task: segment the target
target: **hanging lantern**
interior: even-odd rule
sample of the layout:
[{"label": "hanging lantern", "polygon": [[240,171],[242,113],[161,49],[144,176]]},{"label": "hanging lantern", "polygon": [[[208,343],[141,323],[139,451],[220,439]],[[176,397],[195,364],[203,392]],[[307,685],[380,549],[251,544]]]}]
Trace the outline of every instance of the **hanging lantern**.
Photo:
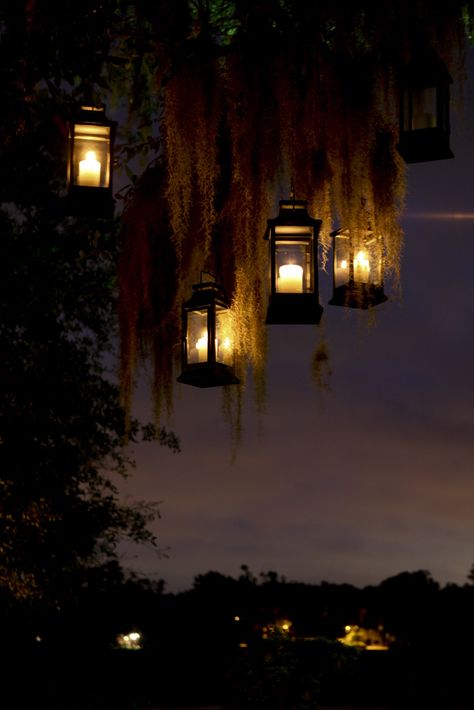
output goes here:
[{"label": "hanging lantern", "polygon": [[234,353],[231,314],[222,290],[214,281],[203,282],[201,276],[201,282],[193,286],[192,298],[184,304],[183,309],[182,374],[177,378],[178,382],[204,388],[240,383],[234,372]]},{"label": "hanging lantern", "polygon": [[279,207],[279,214],[276,218],[268,219],[265,237],[270,242],[270,298],[266,320],[266,324],[319,324],[323,309],[319,302],[317,264],[317,240],[322,220],[312,219],[307,212],[307,200],[280,200]]},{"label": "hanging lantern", "polygon": [[407,67],[402,83],[402,92],[400,106],[400,137],[398,150],[406,163],[413,163],[454,158],[449,144],[450,128],[449,105],[449,87],[453,79],[434,51],[427,53]]},{"label": "hanging lantern", "polygon": [[382,238],[368,229],[364,234],[353,237],[349,230],[339,229],[332,233],[333,243],[333,296],[329,303],[334,305],[365,309],[375,306],[387,300],[383,287],[383,245]]},{"label": "hanging lantern", "polygon": [[108,120],[105,115],[105,110],[103,106],[98,108],[82,106],[76,121],[70,123],[69,136],[68,182],[69,188],[69,202],[72,213],[80,215],[85,214],[107,217],[113,216],[112,177],[113,147],[116,126],[116,122]]}]

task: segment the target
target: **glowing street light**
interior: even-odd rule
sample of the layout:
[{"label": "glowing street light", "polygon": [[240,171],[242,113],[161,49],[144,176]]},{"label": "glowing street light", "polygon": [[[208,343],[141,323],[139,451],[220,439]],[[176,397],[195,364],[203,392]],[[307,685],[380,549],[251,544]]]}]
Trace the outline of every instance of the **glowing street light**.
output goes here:
[{"label": "glowing street light", "polygon": [[203,282],[201,273],[201,282],[193,286],[193,295],[183,306],[182,372],[176,381],[203,388],[240,383],[234,372],[234,351],[231,314],[222,289],[213,281]]},{"label": "glowing street light", "polygon": [[143,639],[141,634],[137,631],[133,631],[127,634],[119,634],[116,638],[116,642],[118,647],[122,649],[129,650],[141,650],[143,646]]},{"label": "glowing street light", "polygon": [[307,200],[280,200],[278,217],[268,219],[265,239],[269,239],[270,251],[270,298],[266,320],[266,324],[304,324],[319,323],[323,309],[319,302],[317,264],[317,241],[322,220],[312,219],[307,212]]}]

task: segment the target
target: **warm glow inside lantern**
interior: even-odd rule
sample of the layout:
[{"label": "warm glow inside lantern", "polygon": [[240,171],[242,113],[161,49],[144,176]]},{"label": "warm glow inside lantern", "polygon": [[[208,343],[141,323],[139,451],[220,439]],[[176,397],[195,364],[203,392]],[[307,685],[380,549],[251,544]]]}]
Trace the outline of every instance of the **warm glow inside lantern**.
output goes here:
[{"label": "warm glow inside lantern", "polygon": [[270,299],[266,320],[267,324],[290,324],[319,323],[323,309],[319,303],[316,257],[317,243],[321,221],[310,217],[307,211],[307,200],[281,200],[279,214],[276,218],[268,219],[265,237],[270,243]]},{"label": "warm glow inside lantern", "polygon": [[450,128],[449,109],[450,96],[449,87],[452,80],[445,66],[433,51],[425,53],[408,67],[402,80],[402,92],[400,106],[400,140],[397,148],[407,163],[412,163],[454,158],[449,143]]},{"label": "warm glow inside lantern", "polygon": [[178,378],[178,382],[199,387],[211,387],[240,383],[234,372],[234,354],[232,324],[232,316],[224,297],[222,289],[213,282],[206,282],[202,282],[193,286],[193,296],[183,306],[182,372]]},{"label": "warm glow inside lantern", "polygon": [[113,216],[112,181],[113,145],[116,123],[106,118],[104,107],[97,108],[85,106],[81,108],[78,119],[70,125],[69,136],[69,157],[68,170],[69,198],[73,214],[93,214],[99,216]]},{"label": "warm glow inside lantern", "polygon": [[332,233],[333,241],[333,296],[329,303],[333,305],[364,309],[375,306],[387,300],[383,287],[383,239],[370,230],[366,230],[363,234],[352,235],[349,230],[339,229]]}]

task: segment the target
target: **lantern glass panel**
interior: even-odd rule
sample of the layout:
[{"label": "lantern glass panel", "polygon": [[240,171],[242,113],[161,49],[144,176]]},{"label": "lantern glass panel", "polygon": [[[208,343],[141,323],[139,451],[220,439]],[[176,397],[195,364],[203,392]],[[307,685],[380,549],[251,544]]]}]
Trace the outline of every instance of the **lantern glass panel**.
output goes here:
[{"label": "lantern glass panel", "polygon": [[367,259],[369,266],[368,284],[369,283],[375,286],[381,286],[383,281],[382,264],[382,243],[381,238],[373,237],[365,240],[364,249],[367,255]]},{"label": "lantern glass panel", "polygon": [[216,356],[216,361],[226,365],[233,366],[233,347],[232,330],[231,313],[227,308],[216,306],[216,334],[215,338]]},{"label": "lantern glass panel", "polygon": [[311,241],[295,240],[277,238],[275,242],[275,289],[276,293],[307,293],[313,291],[311,264]]},{"label": "lantern glass panel", "polygon": [[336,289],[350,282],[378,286],[382,286],[382,240],[373,236],[353,241],[348,234],[340,234],[335,236],[334,275],[334,285]]},{"label": "lantern glass panel", "polygon": [[360,244],[354,248],[353,267],[353,279],[355,283],[360,283],[367,284],[372,282],[371,275],[371,264],[368,250],[366,249],[364,244]]},{"label": "lantern glass panel", "polygon": [[341,234],[335,237],[334,273],[334,285],[337,288],[348,283],[350,279],[350,267],[351,255],[350,240],[348,236]]},{"label": "lantern glass panel", "polygon": [[410,128],[414,130],[420,129],[433,128],[437,127],[437,88],[434,86],[421,88],[413,92],[413,103],[412,124]]},{"label": "lantern glass panel", "polygon": [[110,126],[77,123],[74,127],[73,177],[73,183],[77,186],[107,188],[110,184]]},{"label": "lantern glass panel", "polygon": [[190,311],[187,315],[187,331],[186,335],[187,351],[187,364],[195,364],[208,362],[209,352],[208,341],[209,339],[208,332],[208,309]]}]

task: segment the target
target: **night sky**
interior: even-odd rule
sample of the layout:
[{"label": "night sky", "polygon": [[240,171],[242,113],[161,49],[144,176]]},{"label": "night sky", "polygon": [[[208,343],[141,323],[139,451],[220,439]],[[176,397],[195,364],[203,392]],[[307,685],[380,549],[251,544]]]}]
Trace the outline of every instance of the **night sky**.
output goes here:
[{"label": "night sky", "polygon": [[[168,425],[181,439],[182,453],[176,455],[154,444],[144,444],[136,449],[137,468],[122,489],[127,497],[162,501],[161,518],[154,527],[166,559],[149,550],[123,546],[123,564],[153,578],[164,578],[169,592],[191,588],[194,576],[212,570],[237,577],[244,563],[256,574],[272,569],[294,581],[375,584],[399,572],[427,569],[438,582],[463,584],[474,560],[474,101],[474,63],[471,56],[464,115],[452,114],[452,147],[456,159],[408,166],[407,203],[402,222],[405,233],[401,296],[386,284],[389,301],[368,313],[326,305],[331,295],[331,277],[320,271],[320,300],[325,309],[320,326],[268,326],[267,409],[260,421],[256,413],[250,380],[245,391],[242,440],[233,453],[228,422],[222,417],[222,395],[219,388],[204,390],[177,384],[175,411]],[[323,376],[328,388],[317,386],[310,370],[313,353],[321,341],[327,345],[331,373]],[[150,417],[149,384],[144,373],[136,397],[136,414]]]}]

